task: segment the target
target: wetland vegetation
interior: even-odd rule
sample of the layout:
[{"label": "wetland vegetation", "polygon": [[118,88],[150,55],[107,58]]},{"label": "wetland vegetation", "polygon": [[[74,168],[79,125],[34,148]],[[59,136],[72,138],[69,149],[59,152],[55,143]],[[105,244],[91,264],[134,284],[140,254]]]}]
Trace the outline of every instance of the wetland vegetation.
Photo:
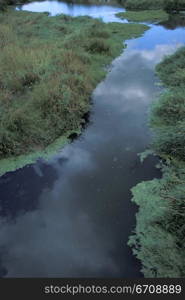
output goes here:
[{"label": "wetland vegetation", "polygon": [[106,24],[98,20],[87,17],[81,17],[73,18],[69,16],[61,15],[54,17],[50,17],[45,13],[35,13],[16,11],[11,9],[0,14],[0,88],[0,102],[1,106],[0,115],[0,155],[1,159],[41,150],[55,141],[59,137],[68,135],[79,130],[83,122],[83,116],[89,109],[91,93],[97,84],[106,74],[106,66],[123,50],[123,40],[137,37],[147,29],[146,25],[122,24],[114,23]]},{"label": "wetland vegetation", "polygon": [[146,277],[174,277],[178,278],[185,277],[185,177],[185,48],[183,47],[173,55],[165,58],[156,68],[157,74],[164,85],[165,89],[158,101],[153,104],[150,116],[150,124],[154,133],[153,142],[151,147],[155,154],[160,157],[163,175],[162,179],[155,179],[149,182],[142,182],[132,189],[133,195],[133,201],[139,205],[139,211],[137,215],[137,224],[135,234],[131,236],[129,243],[137,257],[142,261],[142,271]]},{"label": "wetland vegetation", "polygon": [[159,22],[166,21],[169,19],[169,15],[168,13],[161,9],[162,10],[151,10],[133,11],[128,11],[119,13],[116,15],[122,19],[127,19],[128,21],[135,22],[146,22],[155,23]]},{"label": "wetland vegetation", "polygon": [[[6,5],[15,4],[15,0],[0,0],[0,146],[0,174],[14,168],[10,163],[11,159],[24,154],[29,155],[43,150],[60,138],[66,140],[73,132],[80,132],[84,119],[84,114],[90,110],[90,98],[93,90],[104,77],[107,71],[106,67],[126,46],[123,41],[140,36],[149,27],[139,24],[131,24],[105,23],[89,17],[73,17],[62,15],[49,18],[47,13],[33,13],[14,10]],[[185,48],[181,48],[174,55],[167,57],[157,66],[156,71],[164,86],[164,90],[159,100],[153,104],[150,115],[150,125],[154,134],[151,149],[160,159],[160,167],[163,174],[162,178],[140,183],[132,189],[133,201],[139,206],[136,228],[129,240],[129,245],[133,248],[133,252],[142,263],[142,271],[145,277],[185,277],[185,192],[185,75]],[[160,22],[170,19],[170,13],[185,10],[185,1],[171,0],[167,1],[161,0],[124,0],[120,1],[128,11],[117,15],[135,22]]]}]

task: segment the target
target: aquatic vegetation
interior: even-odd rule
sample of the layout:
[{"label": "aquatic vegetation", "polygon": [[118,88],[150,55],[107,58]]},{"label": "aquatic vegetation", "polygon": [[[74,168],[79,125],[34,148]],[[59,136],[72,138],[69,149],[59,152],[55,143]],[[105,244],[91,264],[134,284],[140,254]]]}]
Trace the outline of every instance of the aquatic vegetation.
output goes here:
[{"label": "aquatic vegetation", "polygon": [[127,19],[128,21],[137,22],[147,22],[154,23],[158,22],[167,21],[169,17],[169,15],[163,10],[144,10],[140,11],[128,11],[119,13],[116,15],[122,19]]},{"label": "aquatic vegetation", "polygon": [[185,245],[185,228],[184,224],[185,216],[184,206],[185,198],[184,194],[185,186],[185,164],[184,167],[173,165],[163,168],[163,178],[160,180],[155,179],[151,181],[138,184],[135,188],[132,189],[133,197],[133,201],[139,205],[139,211],[137,215],[137,224],[135,232],[130,238],[129,245],[133,248],[133,252],[142,263],[142,271],[145,277],[174,278],[180,278],[185,277],[185,273],[184,269],[185,263],[184,249]]},{"label": "aquatic vegetation", "polygon": [[83,122],[83,116],[90,108],[90,95],[97,84],[106,74],[105,66],[123,50],[123,40],[136,37],[143,33],[148,27],[143,25],[125,24],[105,24],[98,20],[87,17],[81,17],[73,18],[62,14],[55,17],[49,17],[44,13],[33,13],[9,10],[0,14],[0,130],[0,159],[10,158],[43,150],[60,137],[67,137],[68,133],[79,131]]},{"label": "aquatic vegetation", "polygon": [[154,135],[153,142],[151,146],[152,150],[162,159],[162,171],[163,175],[161,180],[155,179],[151,181],[141,183],[132,189],[133,195],[133,201],[139,205],[139,211],[136,217],[137,221],[135,232],[130,238],[129,244],[133,249],[134,254],[142,261],[142,271],[146,277],[185,277],[185,204],[185,92],[185,82],[183,78],[185,70],[185,48],[182,48],[173,55],[164,59],[164,61],[157,66],[156,70],[163,83],[168,89],[164,91],[158,101],[153,104],[151,112],[150,122]]}]

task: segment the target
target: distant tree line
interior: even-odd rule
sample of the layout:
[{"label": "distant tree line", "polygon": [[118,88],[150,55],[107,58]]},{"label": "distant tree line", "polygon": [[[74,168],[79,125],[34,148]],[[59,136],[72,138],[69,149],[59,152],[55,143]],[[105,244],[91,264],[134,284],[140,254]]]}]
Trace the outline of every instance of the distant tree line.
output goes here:
[{"label": "distant tree line", "polygon": [[[169,12],[185,10],[185,0],[119,0],[124,6],[126,9],[137,10],[160,9],[163,9]],[[0,0],[0,10],[1,10],[5,9],[7,5],[14,5],[18,3],[20,3],[29,2],[26,0]],[[78,0],[75,1],[78,2]]]},{"label": "distant tree line", "polygon": [[163,6],[165,10],[169,12],[171,11],[175,11],[179,12],[180,11],[185,10],[185,0],[165,0]]},{"label": "distant tree line", "polygon": [[0,0],[0,10],[5,10],[8,5],[15,5],[17,4],[29,2],[29,0]]},{"label": "distant tree line", "polygon": [[0,0],[0,10],[4,10],[9,3],[8,2],[10,1],[6,0]]},{"label": "distant tree line", "polygon": [[120,2],[124,5],[126,9],[137,10],[160,9],[163,9],[169,12],[185,10],[185,0],[120,0]]}]

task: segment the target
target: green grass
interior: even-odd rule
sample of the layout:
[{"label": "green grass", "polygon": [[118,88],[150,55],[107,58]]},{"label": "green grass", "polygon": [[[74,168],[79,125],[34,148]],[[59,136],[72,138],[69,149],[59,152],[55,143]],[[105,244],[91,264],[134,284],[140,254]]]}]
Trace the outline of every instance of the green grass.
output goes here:
[{"label": "green grass", "polygon": [[170,88],[183,87],[185,87],[185,48],[181,48],[173,55],[166,58],[162,63],[158,65],[156,70],[160,77],[164,85]]},{"label": "green grass", "polygon": [[173,55],[168,57],[161,63],[156,68],[158,75],[167,89],[162,94],[158,101],[153,104],[151,112],[150,121],[154,135],[153,142],[151,146],[156,155],[162,157],[162,179],[158,180],[155,179],[149,182],[143,182],[133,188],[133,201],[139,205],[139,211],[137,215],[137,223],[135,232],[130,238],[129,244],[133,249],[134,254],[142,261],[142,271],[146,277],[163,277],[178,278],[185,277],[185,185],[185,79],[185,48],[183,47]]},{"label": "green grass", "polygon": [[157,66],[156,70],[164,85],[168,88],[166,92],[161,96],[160,100],[153,105],[151,117],[151,123],[156,133],[156,137],[154,141],[153,145],[156,150],[161,156],[172,159],[177,159],[185,162],[185,48],[183,47],[177,51],[174,55],[166,58],[162,63]]},{"label": "green grass", "polygon": [[185,278],[185,228],[184,224],[185,218],[185,212],[184,207],[185,197],[184,193],[185,189],[185,165],[175,164],[163,168],[163,178],[160,180],[155,179],[151,181],[141,183],[132,189],[133,196],[133,200],[139,207],[139,211],[136,217],[137,219],[137,225],[134,234],[130,237],[129,244],[133,249],[133,252],[142,263],[142,270],[141,270],[145,277],[150,278],[156,277],[159,278]]},{"label": "green grass", "polygon": [[120,13],[117,14],[118,17],[122,19],[127,19],[128,21],[135,22],[144,22],[157,23],[159,22],[168,20],[169,16],[165,11],[161,10],[145,10],[141,11],[128,11]]},{"label": "green grass", "polygon": [[90,108],[90,96],[93,90],[106,74],[105,67],[114,58],[120,54],[123,48],[123,41],[140,35],[149,27],[142,25],[113,23],[109,24],[87,17],[80,17],[74,18],[62,15],[50,17],[43,13],[33,13],[9,10],[5,13],[0,13],[0,161],[0,168],[3,159],[3,172],[10,169],[8,161],[17,158],[21,155],[29,155],[36,152],[40,153],[49,145],[53,144],[58,138],[63,137],[67,138],[69,134],[80,130],[84,115]]}]

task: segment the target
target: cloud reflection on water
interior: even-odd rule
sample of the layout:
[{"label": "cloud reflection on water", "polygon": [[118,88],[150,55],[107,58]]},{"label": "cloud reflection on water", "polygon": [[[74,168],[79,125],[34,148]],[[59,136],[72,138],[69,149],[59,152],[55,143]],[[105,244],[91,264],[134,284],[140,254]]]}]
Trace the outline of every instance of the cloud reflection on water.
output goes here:
[{"label": "cloud reflection on water", "polygon": [[[149,140],[146,122],[146,111],[150,102],[152,102],[157,92],[155,85],[154,66],[167,54],[173,53],[180,44],[172,45],[173,43],[156,44],[152,49],[147,48],[148,38],[148,32],[144,37],[130,42],[126,51],[113,62],[113,68],[104,82],[99,85],[93,94],[94,102],[92,109],[91,122],[80,138],[72,144],[67,146],[57,155],[48,162],[57,172],[56,178],[50,179],[53,184],[47,185],[48,176],[47,172],[43,170],[44,162],[40,162],[34,166],[36,180],[42,179],[41,189],[36,197],[38,204],[34,210],[21,210],[14,220],[1,218],[0,245],[2,266],[7,270],[6,277],[28,277],[49,276],[53,277],[82,276],[114,276],[137,274],[136,265],[128,251],[126,244],[133,222],[134,216],[130,215],[131,207],[129,188],[144,178],[146,171],[142,165],[139,169],[137,153],[145,148]],[[30,180],[29,185],[23,185],[22,197],[32,193],[35,187]],[[150,176],[155,176],[155,172],[149,168]],[[21,179],[27,183],[28,179],[26,175]],[[26,167],[22,172],[27,174]],[[139,172],[137,177],[134,172]],[[137,46],[143,44],[143,48]]]}]

